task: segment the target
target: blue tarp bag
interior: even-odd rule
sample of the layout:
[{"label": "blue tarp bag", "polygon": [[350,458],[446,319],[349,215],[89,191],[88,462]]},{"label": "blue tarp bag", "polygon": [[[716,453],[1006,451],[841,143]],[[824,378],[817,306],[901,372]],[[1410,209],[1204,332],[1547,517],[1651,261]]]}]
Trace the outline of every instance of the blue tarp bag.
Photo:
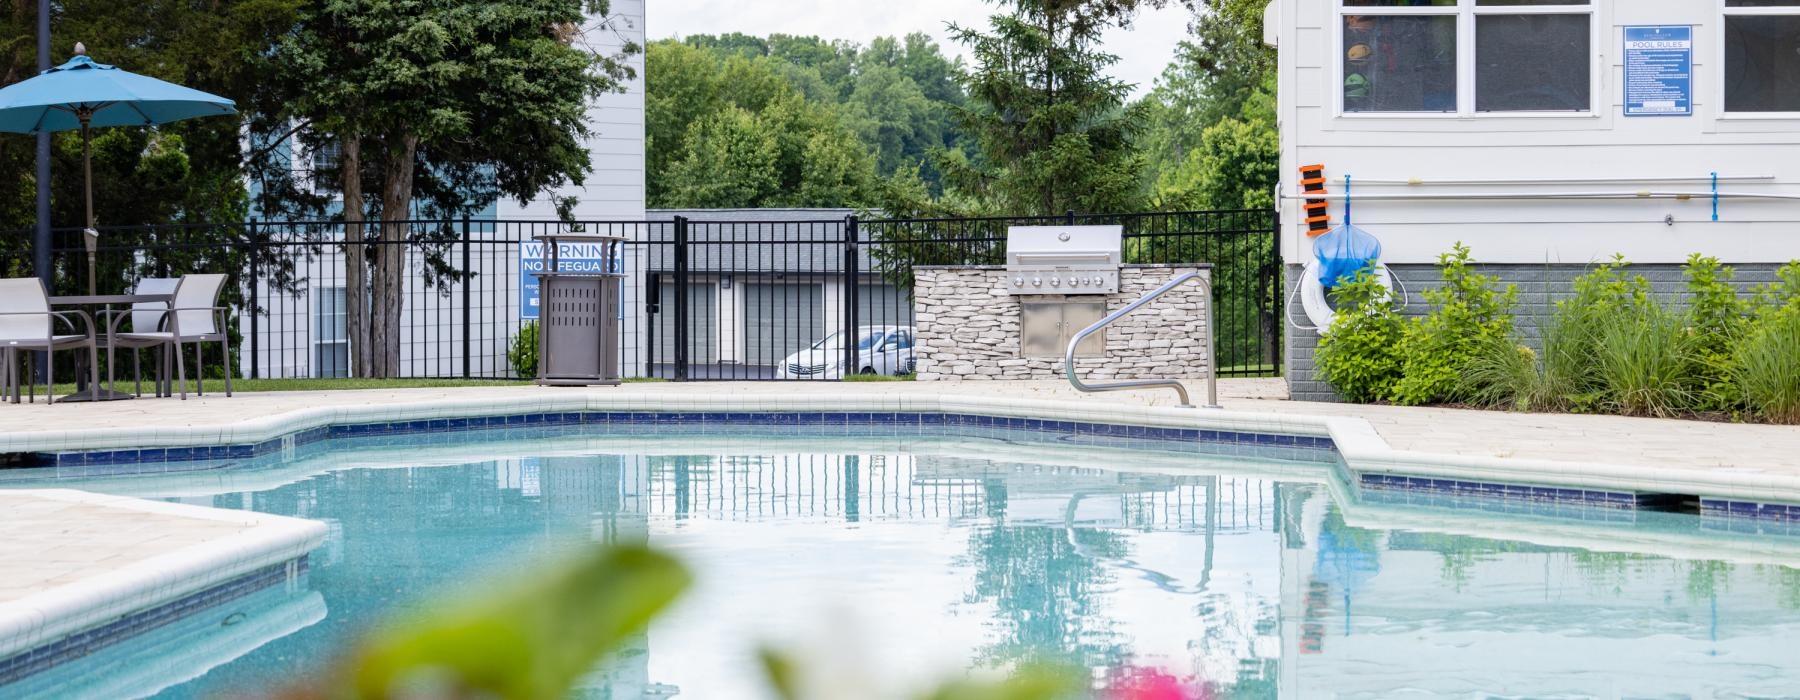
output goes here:
[{"label": "blue tarp bag", "polygon": [[1345,182],[1346,193],[1344,223],[1317,237],[1314,243],[1314,253],[1318,263],[1320,282],[1324,288],[1331,289],[1338,285],[1340,279],[1352,280],[1359,271],[1381,256],[1382,246],[1374,236],[1351,224],[1351,213],[1349,192],[1350,178],[1346,175]]}]

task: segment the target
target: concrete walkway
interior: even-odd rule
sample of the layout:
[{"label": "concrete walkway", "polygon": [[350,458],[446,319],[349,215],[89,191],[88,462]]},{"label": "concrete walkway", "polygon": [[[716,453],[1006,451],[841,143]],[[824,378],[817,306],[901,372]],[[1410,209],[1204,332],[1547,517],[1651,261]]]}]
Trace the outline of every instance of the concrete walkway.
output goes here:
[{"label": "concrete walkway", "polygon": [[[1367,420],[1395,450],[1470,456],[1591,462],[1709,470],[1723,469],[1800,474],[1800,427],[1560,414],[1526,414],[1448,409],[1289,402],[1281,379],[1222,380],[1220,401],[1229,410],[1259,413],[1357,417]],[[974,381],[970,382],[738,382],[634,383],[621,388],[486,387],[382,390],[244,393],[231,398],[216,394],[187,400],[145,399],[97,404],[0,405],[0,433],[61,431],[70,429],[219,426],[304,408],[327,406],[381,406],[433,401],[624,391],[675,396],[710,395],[803,395],[870,396],[901,394],[942,394],[1166,406],[1176,403],[1168,390],[1081,394],[1062,381]],[[1201,400],[1199,382],[1191,382],[1196,401]]]}]

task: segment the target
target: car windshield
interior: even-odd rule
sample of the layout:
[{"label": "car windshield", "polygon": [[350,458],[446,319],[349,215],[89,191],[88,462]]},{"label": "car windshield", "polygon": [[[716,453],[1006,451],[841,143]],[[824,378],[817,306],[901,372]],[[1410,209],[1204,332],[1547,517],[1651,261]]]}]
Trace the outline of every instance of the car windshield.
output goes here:
[{"label": "car windshield", "polygon": [[[843,348],[842,332],[830,335],[812,345],[810,349]],[[862,351],[871,348],[880,342],[884,334],[878,331],[872,331],[864,334],[858,343],[857,348]]]}]

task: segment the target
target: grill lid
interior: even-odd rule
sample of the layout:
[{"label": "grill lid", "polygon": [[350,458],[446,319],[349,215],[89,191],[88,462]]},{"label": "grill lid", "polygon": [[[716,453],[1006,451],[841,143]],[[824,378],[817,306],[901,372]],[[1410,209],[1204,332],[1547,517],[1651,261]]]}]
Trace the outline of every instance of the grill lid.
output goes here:
[{"label": "grill lid", "polygon": [[1118,269],[1122,254],[1122,226],[1022,226],[1009,228],[1007,240],[1007,278],[1009,293],[1016,294],[1109,294],[1118,292]]},{"label": "grill lid", "polygon": [[1119,264],[1122,245],[1122,227],[1116,226],[1022,226],[1009,228],[1007,239],[1007,264],[1013,268],[1028,266],[1035,267],[1075,264],[1086,265],[1109,265],[1115,267]]}]

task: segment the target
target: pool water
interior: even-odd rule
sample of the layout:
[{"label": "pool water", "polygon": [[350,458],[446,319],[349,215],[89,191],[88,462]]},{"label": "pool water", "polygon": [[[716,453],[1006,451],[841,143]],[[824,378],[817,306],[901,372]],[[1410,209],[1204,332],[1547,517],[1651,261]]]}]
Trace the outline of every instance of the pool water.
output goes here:
[{"label": "pool water", "polygon": [[1127,666],[1161,668],[1218,697],[1792,697],[1800,687],[1800,538],[1733,535],[1694,516],[1595,509],[1494,508],[1490,503],[1350,492],[1338,481],[1331,453],[1307,449],[1170,447],[1150,441],[1076,442],[974,429],[849,431],[821,438],[803,428],[701,429],[662,427],[597,436],[572,428],[332,441],[298,454],[222,469],[80,479],[17,471],[0,486],[60,486],[317,519],[331,531],[300,586],[258,594],[15,685],[0,696],[261,696],[308,676],[383,618],[412,609],[432,591],[477,576],[531,576],[506,565],[597,542],[648,544],[674,554],[696,571],[696,588],[585,683],[581,696],[609,698],[766,698],[754,654],[760,644],[791,650],[839,678],[844,697],[871,697],[865,686],[898,694],[970,672],[1046,660],[1091,668],[1098,685]]}]

